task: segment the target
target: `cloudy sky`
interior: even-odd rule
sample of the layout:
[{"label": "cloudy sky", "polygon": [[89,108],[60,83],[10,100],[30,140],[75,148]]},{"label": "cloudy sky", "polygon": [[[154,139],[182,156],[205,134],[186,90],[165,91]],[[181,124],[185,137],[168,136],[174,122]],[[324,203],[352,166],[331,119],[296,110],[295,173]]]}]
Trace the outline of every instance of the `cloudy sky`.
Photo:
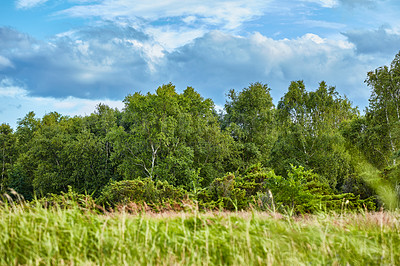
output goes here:
[{"label": "cloudy sky", "polygon": [[56,111],[66,115],[81,115],[90,114],[99,101],[120,109],[125,96],[136,91],[153,92],[158,86],[171,82],[181,91],[190,85],[205,97],[212,98],[217,105],[224,106],[226,93],[231,89],[239,90],[255,82],[268,83],[276,103],[283,95],[292,80],[303,80],[309,90],[314,90],[322,80],[335,87],[363,110],[368,103],[370,91],[364,83],[367,72],[383,65],[388,65],[400,49],[400,0],[189,0],[182,1],[170,0],[137,1],[133,0],[1,0],[0,5],[0,123],[6,122],[15,127],[17,120],[32,110],[40,117],[49,112]]}]

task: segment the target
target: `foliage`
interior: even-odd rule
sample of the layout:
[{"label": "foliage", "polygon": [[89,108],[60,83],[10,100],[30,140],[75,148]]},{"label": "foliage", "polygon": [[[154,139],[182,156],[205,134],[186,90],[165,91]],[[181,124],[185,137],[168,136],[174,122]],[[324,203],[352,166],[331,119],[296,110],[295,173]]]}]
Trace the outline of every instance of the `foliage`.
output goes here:
[{"label": "foliage", "polygon": [[97,201],[98,204],[108,207],[113,207],[119,205],[125,205],[132,202],[139,203],[144,203],[152,205],[156,207],[167,202],[181,202],[188,198],[188,194],[184,189],[175,187],[169,184],[165,181],[157,181],[155,182],[149,178],[144,179],[126,180],[122,181],[112,182],[105,187]]},{"label": "foliage", "polygon": [[80,194],[73,191],[71,186],[68,187],[68,192],[62,192],[59,194],[49,194],[44,197],[40,198],[36,198],[30,202],[30,206],[40,206],[44,208],[49,208],[49,209],[53,208],[72,209],[77,208],[81,209],[85,211],[92,210],[97,210],[97,206],[94,200],[91,195]]},{"label": "foliage", "polygon": [[69,118],[56,113],[49,113],[41,119],[35,119],[34,114],[30,112],[19,124],[16,134],[19,146],[19,156],[9,173],[11,177],[10,185],[28,199],[32,199],[34,193],[38,196],[43,196],[49,193],[55,193],[66,192],[69,186],[79,193],[88,193],[97,195],[105,184],[111,179],[115,177],[113,165],[110,160],[110,152],[111,146],[104,138],[89,131],[80,117]]},{"label": "foliage", "polygon": [[374,210],[375,206],[373,198],[362,199],[361,198],[350,193],[337,194],[330,188],[327,182],[311,170],[305,170],[302,166],[298,167],[292,166],[292,170],[288,171],[287,177],[274,176],[266,181],[265,187],[271,191],[275,203],[278,209],[285,209],[295,213],[310,213],[320,211],[339,211],[343,209],[345,205],[348,210],[361,210],[363,209]]},{"label": "foliage", "polygon": [[9,173],[15,160],[17,159],[16,148],[16,143],[17,139],[13,132],[12,128],[7,124],[2,124],[0,127],[0,173],[1,171],[0,178],[0,193],[4,192],[6,187],[9,185]]},{"label": "foliage", "polygon": [[371,95],[369,101],[369,106],[366,108],[364,120],[358,122],[359,126],[352,129],[357,130],[358,138],[355,138],[359,148],[366,156],[370,162],[381,170],[386,167],[397,165],[397,159],[395,154],[400,148],[400,56],[400,52],[395,57],[390,66],[384,66],[369,72],[367,76],[366,83],[371,89]]},{"label": "foliage", "polygon": [[351,163],[350,155],[346,149],[345,144],[345,140],[342,136],[340,130],[340,125],[344,122],[358,116],[358,110],[352,107],[348,99],[340,96],[334,87],[328,87],[325,82],[321,82],[319,87],[316,91],[307,92],[302,81],[292,82],[287,92],[279,102],[277,107],[279,127],[281,131],[272,151],[270,165],[279,175],[285,176],[290,169],[290,165],[303,166],[307,169],[312,169],[328,181],[330,186],[340,192],[345,178],[354,172],[354,167]]},{"label": "foliage", "polygon": [[[204,98],[190,86],[180,93],[170,84],[162,85],[153,93],[144,94],[137,92],[125,98],[123,111],[99,104],[93,114],[83,117],[67,117],[53,111],[38,119],[32,111],[19,121],[15,132],[6,124],[0,125],[0,193],[6,192],[10,186],[27,200],[67,193],[70,186],[74,193],[87,194],[100,201],[110,200],[110,206],[128,203],[129,200],[145,202],[158,206],[166,200],[182,200],[181,196],[189,194],[202,208],[236,210],[251,208],[271,209],[301,213],[341,209],[345,205],[351,209],[382,207],[395,209],[399,202],[400,110],[400,52],[389,65],[368,73],[366,83],[372,90],[369,107],[362,116],[350,101],[324,82],[314,91],[307,91],[303,81],[293,81],[275,108],[268,85],[255,83],[240,91],[231,90],[228,94],[225,109],[217,114],[213,101]],[[165,194],[160,192],[161,184],[165,185]]]},{"label": "foliage", "polygon": [[222,210],[240,210],[248,208],[248,201],[249,199],[244,196],[246,196],[245,191],[237,187],[235,176],[232,174],[228,174],[221,178],[216,178],[210,185],[203,193],[199,195],[200,202],[200,206],[207,208],[218,208]]},{"label": "foliage", "polygon": [[265,84],[255,83],[239,92],[234,90],[230,90],[225,108],[226,113],[223,117],[222,126],[227,132],[229,132],[235,141],[235,149],[240,160],[231,162],[237,168],[245,168],[254,163],[260,162],[265,164],[268,160],[269,154],[275,140],[274,113],[274,107],[270,93],[270,88]]},{"label": "foliage", "polygon": [[371,210],[375,210],[375,203],[373,198],[360,199],[360,196],[349,193],[337,194],[329,187],[328,183],[317,174],[310,170],[306,171],[303,167],[292,166],[285,177],[277,175],[271,170],[263,169],[260,164],[250,167],[243,175],[236,178],[232,173],[220,178],[215,179],[210,185],[207,190],[199,195],[200,206],[211,208],[216,207],[229,210],[240,210],[249,208],[251,205],[262,210],[277,210],[281,212],[304,213],[312,213],[320,211],[340,211],[345,207],[349,210],[361,210],[366,209]]},{"label": "foliage", "polygon": [[164,180],[176,186],[182,185],[188,188],[192,180],[188,179],[199,169],[204,181],[209,183],[214,178],[224,172],[223,161],[229,154],[230,137],[220,131],[217,117],[213,111],[213,102],[209,99],[203,99],[199,94],[189,87],[181,94],[176,93],[175,88],[171,83],[158,88],[155,94],[148,93],[147,95],[136,93],[125,98],[125,110],[122,117],[122,126],[113,129],[107,137],[114,143],[113,159],[118,163],[119,173],[126,179],[134,179],[141,176],[148,177],[154,180]]}]

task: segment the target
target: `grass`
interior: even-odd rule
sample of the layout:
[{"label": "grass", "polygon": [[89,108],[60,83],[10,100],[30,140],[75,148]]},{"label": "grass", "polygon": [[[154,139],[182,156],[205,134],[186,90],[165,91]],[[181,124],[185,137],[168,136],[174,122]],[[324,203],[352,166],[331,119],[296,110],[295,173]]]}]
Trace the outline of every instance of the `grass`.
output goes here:
[{"label": "grass", "polygon": [[343,265],[341,264],[362,265],[378,264],[395,265],[400,261],[400,239],[399,222],[400,214],[396,212],[384,212],[357,214],[323,214],[298,217],[287,217],[272,213],[253,212],[221,213],[216,212],[202,213],[172,213],[132,215],[125,212],[98,214],[74,208],[65,209],[19,206],[2,206],[0,210],[0,265],[17,265],[21,264],[36,265],[58,264],[99,265],[168,265],[172,264],[193,265],[209,265],[218,264],[239,265],[324,264]]}]

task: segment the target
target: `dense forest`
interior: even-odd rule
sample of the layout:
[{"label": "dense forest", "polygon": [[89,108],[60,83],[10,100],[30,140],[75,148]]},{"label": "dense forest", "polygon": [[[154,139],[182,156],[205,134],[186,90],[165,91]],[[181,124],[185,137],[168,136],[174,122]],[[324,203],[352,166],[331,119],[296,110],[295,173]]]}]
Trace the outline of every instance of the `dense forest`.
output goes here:
[{"label": "dense forest", "polygon": [[303,81],[293,81],[275,107],[267,84],[255,83],[240,91],[232,90],[228,93],[224,111],[217,111],[212,100],[204,98],[190,86],[179,94],[172,83],[161,86],[154,93],[126,95],[124,110],[113,109],[101,103],[90,116],[67,117],[53,111],[38,119],[32,111],[19,120],[15,131],[7,124],[0,125],[0,157],[1,169],[0,190],[1,194],[14,190],[26,199],[49,197],[62,193],[89,194],[99,204],[110,207],[129,202],[145,202],[154,207],[173,202],[192,201],[206,209],[220,208],[231,210],[253,207],[263,209],[274,208],[299,212],[311,212],[322,209],[335,210],[344,208],[358,209],[395,208],[400,194],[400,53],[395,56],[390,66],[383,66],[368,73],[365,81],[371,90],[368,106],[363,113],[333,87],[322,81],[314,92],[306,89]]}]

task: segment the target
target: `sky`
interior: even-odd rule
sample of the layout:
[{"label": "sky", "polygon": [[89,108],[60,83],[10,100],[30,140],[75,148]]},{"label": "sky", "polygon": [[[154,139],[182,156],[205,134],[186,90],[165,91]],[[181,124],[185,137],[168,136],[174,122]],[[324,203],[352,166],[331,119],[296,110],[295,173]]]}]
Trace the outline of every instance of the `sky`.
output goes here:
[{"label": "sky", "polygon": [[315,90],[321,81],[325,81],[351,100],[362,111],[368,104],[370,90],[364,82],[367,72],[384,65],[389,65],[400,49],[400,0],[184,0],[158,0],[148,1],[126,0],[1,0],[0,5],[0,123],[7,123],[16,129],[17,121],[33,110],[39,118],[48,112],[56,111],[64,115],[89,115],[100,102],[122,110],[124,105],[122,101],[128,94],[154,92],[161,84],[173,83],[179,93],[189,85],[206,98],[211,98],[219,109],[224,106],[228,90],[234,89],[238,91],[256,82],[267,83],[276,104],[284,94],[292,81],[303,80],[308,90]]}]

